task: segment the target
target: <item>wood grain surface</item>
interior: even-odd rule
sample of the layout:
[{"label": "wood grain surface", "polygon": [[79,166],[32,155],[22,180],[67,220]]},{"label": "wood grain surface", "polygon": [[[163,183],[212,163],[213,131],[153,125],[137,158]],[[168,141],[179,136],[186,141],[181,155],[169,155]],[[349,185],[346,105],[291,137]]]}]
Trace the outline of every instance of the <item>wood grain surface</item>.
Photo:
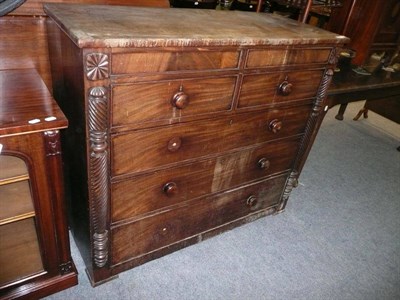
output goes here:
[{"label": "wood grain surface", "polygon": [[[211,10],[181,9],[176,8],[172,9],[148,8],[137,7],[130,9],[117,6],[102,6],[54,4],[45,4],[45,10],[79,47],[130,47],[211,46],[246,45],[250,46],[259,45],[294,45],[316,43],[329,43],[340,44],[346,42],[348,38],[305,24],[300,24],[293,20],[274,15],[256,14],[252,12]],[[115,22],[115,15],[118,15],[118,22]],[[229,24],[224,27],[220,24]]]}]

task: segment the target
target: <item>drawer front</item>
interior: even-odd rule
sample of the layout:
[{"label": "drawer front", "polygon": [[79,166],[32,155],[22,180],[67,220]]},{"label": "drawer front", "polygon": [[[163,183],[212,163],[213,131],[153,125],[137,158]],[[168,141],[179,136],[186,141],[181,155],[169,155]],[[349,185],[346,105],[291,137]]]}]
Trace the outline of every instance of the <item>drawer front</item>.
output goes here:
[{"label": "drawer front", "polygon": [[255,106],[270,105],[301,99],[305,99],[315,97],[323,75],[323,70],[307,70],[305,71],[268,73],[264,74],[248,75],[244,76],[238,105],[239,108]]},{"label": "drawer front", "polygon": [[306,65],[320,63],[327,63],[330,55],[331,49],[328,48],[324,49],[264,49],[250,50],[247,59],[246,64],[246,68],[257,68],[279,66],[291,65],[295,65],[299,64]]},{"label": "drawer front", "polygon": [[136,131],[119,135],[112,137],[111,169],[112,175],[117,175],[148,170],[152,168],[223,152],[246,146],[303,133],[312,105],[304,105],[287,109],[274,109],[263,112],[240,114],[231,117],[207,122],[193,122],[189,124],[178,124],[158,129]]},{"label": "drawer front", "polygon": [[153,121],[180,118],[186,116],[208,114],[231,109],[233,98],[234,90],[237,78],[233,76],[231,77],[224,77],[201,79],[180,80],[164,81],[152,83],[146,83],[126,85],[115,85],[112,89],[113,98],[112,109],[112,120],[113,126],[132,123],[138,123],[146,121]]},{"label": "drawer front", "polygon": [[286,181],[287,175],[273,178],[266,181],[227,193],[194,201],[189,205],[172,210],[125,225],[113,228],[111,234],[112,246],[112,264],[116,264],[131,259],[172,244],[242,217],[259,210],[276,205],[280,200],[283,188]]},{"label": "drawer front", "polygon": [[155,172],[112,184],[112,221],[115,222],[176,204],[194,198],[236,187],[247,182],[254,181],[278,172],[286,171],[290,169],[298,149],[300,138],[290,139],[290,140],[268,143],[260,147],[194,163],[189,165]]},{"label": "drawer front", "polygon": [[112,56],[112,73],[115,74],[142,73],[146,73],[180,71],[195,71],[221,69],[237,68],[240,54],[240,51],[213,51],[163,52],[146,52],[124,53],[114,53]]}]

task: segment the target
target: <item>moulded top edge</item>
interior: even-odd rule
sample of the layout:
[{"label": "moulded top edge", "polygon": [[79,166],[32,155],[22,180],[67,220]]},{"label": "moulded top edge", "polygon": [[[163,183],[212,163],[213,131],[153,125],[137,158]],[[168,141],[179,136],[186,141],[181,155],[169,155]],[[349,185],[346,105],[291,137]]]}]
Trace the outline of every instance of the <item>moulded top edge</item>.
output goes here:
[{"label": "moulded top edge", "polygon": [[305,24],[279,16],[270,14],[238,11],[227,11],[192,9],[170,8],[157,8],[97,5],[90,5],[55,3],[49,3],[44,6],[46,12],[66,33],[78,47],[100,47],[166,47],[231,46],[282,45],[329,44],[343,44],[349,42],[348,38]]}]

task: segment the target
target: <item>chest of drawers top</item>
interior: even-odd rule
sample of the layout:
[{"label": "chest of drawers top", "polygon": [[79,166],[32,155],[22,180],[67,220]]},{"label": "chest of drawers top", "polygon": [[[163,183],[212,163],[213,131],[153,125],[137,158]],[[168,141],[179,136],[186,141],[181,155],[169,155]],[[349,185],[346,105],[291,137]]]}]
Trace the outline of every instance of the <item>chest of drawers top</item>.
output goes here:
[{"label": "chest of drawers top", "polygon": [[62,28],[78,47],[85,48],[167,47],[226,46],[286,45],[319,44],[340,44],[346,42],[348,38],[304,24],[278,16],[237,11],[224,11],[181,9],[143,8],[129,8],[118,6],[54,4],[45,4],[44,8],[46,13]]}]

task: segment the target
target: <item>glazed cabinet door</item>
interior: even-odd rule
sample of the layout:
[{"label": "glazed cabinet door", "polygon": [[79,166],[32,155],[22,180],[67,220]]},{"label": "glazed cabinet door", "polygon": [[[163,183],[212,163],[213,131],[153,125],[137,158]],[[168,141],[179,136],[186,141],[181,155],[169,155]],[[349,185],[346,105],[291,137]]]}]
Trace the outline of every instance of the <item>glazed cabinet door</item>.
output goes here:
[{"label": "glazed cabinet door", "polygon": [[42,273],[44,270],[36,227],[37,221],[32,192],[31,182],[27,164],[24,160],[16,156],[10,155],[0,155],[0,166],[1,170],[0,177],[0,263],[1,267],[0,271],[0,286],[6,286],[17,281],[23,280],[32,276]]},{"label": "glazed cabinet door", "polygon": [[[33,297],[45,295],[38,292],[46,289],[66,275],[74,281],[74,267],[69,253],[68,234],[65,222],[63,205],[59,202],[62,189],[58,167],[60,165],[59,158],[58,131],[47,131],[21,135],[0,137],[0,299],[12,299],[28,295]],[[66,229],[60,230],[61,226]]]}]

